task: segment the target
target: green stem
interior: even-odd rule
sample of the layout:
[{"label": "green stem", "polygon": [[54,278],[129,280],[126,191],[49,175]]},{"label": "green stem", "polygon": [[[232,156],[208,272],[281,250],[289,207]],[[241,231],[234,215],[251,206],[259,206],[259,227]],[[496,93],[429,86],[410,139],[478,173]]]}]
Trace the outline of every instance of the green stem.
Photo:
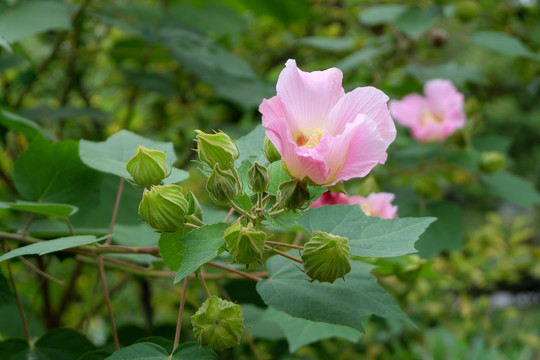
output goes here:
[{"label": "green stem", "polygon": [[273,216],[278,215],[285,212],[287,210],[283,209],[280,209],[280,210],[272,212],[269,212],[268,215]]},{"label": "green stem", "polygon": [[181,323],[182,317],[185,301],[187,291],[188,277],[185,277],[183,281],[183,286],[180,304],[175,335],[173,350],[169,359],[171,359],[174,352],[178,346],[179,344],[180,335],[181,329]]},{"label": "green stem", "polygon": [[201,282],[208,298],[212,297],[211,296],[211,294],[206,283],[204,279],[203,270],[202,268],[201,268],[198,274],[199,279]]},{"label": "green stem", "polygon": [[302,260],[274,248],[272,248],[268,246],[266,246],[268,249],[279,255],[289,259],[298,263],[302,264],[303,262]]},{"label": "green stem", "polygon": [[259,281],[263,279],[259,277],[248,273],[247,273],[231,268],[212,262],[208,262],[205,264],[211,266],[237,274],[255,281]]},{"label": "green stem", "polygon": [[191,218],[197,222],[202,226],[206,226],[206,224],[196,216],[192,214],[193,215],[190,215]]},{"label": "green stem", "polygon": [[265,244],[278,246],[287,247],[295,249],[303,250],[304,249],[303,247],[298,245],[285,243],[270,241],[265,241]]},{"label": "green stem", "polygon": [[106,280],[103,262],[101,256],[96,256],[97,263],[105,297],[111,326],[111,330],[113,335],[113,339],[116,351],[120,349],[119,343],[118,336],[115,323],[114,316],[112,309],[111,301],[109,292]]},{"label": "green stem", "polygon": [[248,217],[250,220],[255,221],[257,218],[251,214],[248,213],[244,210],[235,204],[234,203],[233,201],[229,201],[229,203],[231,206],[232,207],[242,215]]},{"label": "green stem", "polygon": [[[119,186],[118,187],[117,194],[113,211],[111,218],[111,221],[109,230],[109,234],[112,234],[113,232],[119,207],[120,202],[123,190],[124,180],[123,178],[120,178]],[[106,245],[110,244],[112,240],[112,237],[109,237],[106,241]]]}]

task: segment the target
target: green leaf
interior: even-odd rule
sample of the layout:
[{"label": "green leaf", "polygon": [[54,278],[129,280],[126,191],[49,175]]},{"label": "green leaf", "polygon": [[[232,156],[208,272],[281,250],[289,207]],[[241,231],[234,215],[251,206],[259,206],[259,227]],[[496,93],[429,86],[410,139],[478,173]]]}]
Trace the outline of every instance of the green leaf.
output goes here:
[{"label": "green leaf", "polygon": [[437,7],[433,7],[426,9],[422,9],[418,7],[413,7],[401,14],[396,20],[397,27],[404,33],[410,37],[416,37],[433,26],[438,23],[441,18],[441,10]]},{"label": "green leaf", "polygon": [[251,209],[253,205],[249,196],[245,193],[240,196],[236,198],[233,202],[242,209],[247,212],[251,211]]},{"label": "green leaf", "polygon": [[464,65],[460,65],[452,61],[446,63],[433,65],[422,64],[420,65],[408,65],[405,69],[410,75],[417,79],[420,83],[424,83],[432,79],[439,78],[450,80],[458,86],[462,86],[466,83],[487,84],[487,81],[481,70],[477,68]]},{"label": "green leaf", "polygon": [[31,139],[40,134],[52,140],[54,138],[43,129],[35,122],[29,119],[19,115],[12,111],[4,107],[0,107],[0,124],[8,128],[19,132]]},{"label": "green leaf", "polygon": [[288,212],[280,214],[273,216],[269,216],[265,213],[265,218],[268,222],[268,224],[281,229],[292,230],[301,230],[297,224],[298,220],[304,215],[300,212]]},{"label": "green leaf", "polygon": [[78,236],[72,236],[49,240],[24,246],[18,248],[8,252],[1,256],[0,257],[0,262],[6,260],[19,256],[28,255],[42,255],[75,247],[83,245],[86,245],[101,241],[111,236],[112,235],[107,235],[100,238],[90,235],[82,235]]},{"label": "green leaf", "polygon": [[22,153],[14,166],[14,180],[16,188],[23,197],[32,201],[50,203],[78,204],[92,203],[99,194],[102,176],[82,163],[78,156],[78,143],[74,141],[67,141],[52,143],[40,136],[33,141],[27,150]]},{"label": "green leaf", "polygon": [[12,54],[13,52],[13,50],[7,41],[0,34],[0,48],[3,48],[8,54]]},{"label": "green leaf", "polygon": [[281,166],[281,161],[276,161],[268,166],[268,171],[270,175],[270,179],[271,183],[269,188],[266,192],[276,197],[279,186],[282,182],[287,181],[292,178],[286,174],[283,170]]},{"label": "green leaf", "polygon": [[366,47],[362,49],[352,53],[339,61],[335,66],[340,69],[344,72],[355,69],[364,64],[388,52],[392,48],[388,46],[382,46],[376,48],[370,47]]},{"label": "green leaf", "polygon": [[30,212],[44,215],[60,217],[65,218],[70,216],[74,214],[78,211],[78,207],[70,205],[64,204],[42,203],[30,202],[17,200],[16,202],[0,202],[0,207],[5,207],[10,209]]},{"label": "green leaf", "polygon": [[[174,247],[170,244],[173,241],[169,239],[167,241],[169,244],[166,249],[171,252],[161,254],[165,257],[183,257],[182,261],[175,278],[174,283],[181,281],[184,277],[196,271],[200,266],[213,259],[220,253],[220,248],[224,245],[223,232],[229,225],[225,223],[216,223],[218,224],[209,225],[193,230],[184,236],[178,235],[172,237],[184,247],[182,248],[178,246]],[[162,250],[160,241],[160,251]]]},{"label": "green leaf", "polygon": [[263,147],[265,136],[265,129],[262,125],[258,125],[256,128],[246,135],[238,139],[236,143],[239,149],[240,154],[238,159],[234,162],[238,165],[243,163],[247,160],[252,163],[256,161],[262,164],[268,163],[266,159],[263,152]]},{"label": "green leaf", "polygon": [[0,14],[0,34],[9,42],[15,42],[26,37],[50,30],[70,29],[70,17],[66,6],[63,2],[51,1],[37,1],[35,2],[23,2],[18,6],[11,9]]},{"label": "green leaf", "polygon": [[313,36],[311,37],[305,37],[298,40],[298,44],[301,45],[312,47],[317,49],[335,52],[346,51],[354,49],[355,42],[354,38],[348,37],[331,37]]},{"label": "green leaf", "polygon": [[419,237],[436,218],[431,217],[415,218],[383,219],[376,217],[370,217],[365,215],[358,205],[334,205],[308,209],[298,222],[306,231],[311,232],[317,230],[348,238],[352,255],[366,257],[387,257],[398,256],[417,252],[414,246]]},{"label": "green leaf", "polygon": [[[146,342],[141,343],[137,343],[114,352],[107,360],[168,360],[169,358],[167,351],[157,344]],[[212,351],[201,349],[199,343],[191,342],[181,344],[173,355],[172,359],[179,360],[217,360],[217,355]]]},{"label": "green leaf", "polygon": [[522,43],[520,39],[498,31],[480,31],[473,34],[471,37],[472,42],[488,50],[501,54],[519,58],[519,57],[533,59],[538,61],[540,57],[536,54],[532,52]]},{"label": "green leaf", "polygon": [[292,353],[302,346],[308,344],[315,342],[322,339],[331,338],[343,338],[353,342],[357,342],[363,333],[350,327],[322,322],[316,322],[291,316],[281,311],[276,310],[273,308],[268,308],[261,319],[278,324],[283,330],[289,344],[289,351]]},{"label": "green leaf", "polygon": [[540,193],[535,188],[532,183],[524,179],[504,170],[501,170],[492,174],[482,174],[481,179],[487,186],[490,191],[495,195],[515,204],[529,209],[536,205],[540,204]]},{"label": "green leaf", "polygon": [[352,270],[342,279],[336,280],[333,284],[308,281],[307,277],[295,263],[281,256],[273,256],[266,263],[269,273],[269,278],[258,282],[256,287],[264,302],[269,306],[293,316],[317,322],[322,322],[341,325],[364,331],[362,324],[363,316],[374,315],[385,318],[395,318],[403,321],[412,324],[407,315],[402,312],[392,299],[379,285],[377,281],[370,273],[374,266],[356,261],[351,262]]},{"label": "green leaf", "polygon": [[159,247],[160,253],[166,266],[172,271],[177,271],[182,263],[184,256],[185,247],[179,240],[179,238],[184,237],[185,231],[183,228],[173,233],[162,233],[159,239]]},{"label": "green leaf", "polygon": [[389,4],[387,5],[378,5],[370,7],[360,12],[359,19],[363,24],[370,26],[383,24],[391,21],[395,21],[402,13],[406,11],[408,7],[404,5],[395,5]]},{"label": "green leaf", "polygon": [[133,181],[132,177],[125,168],[128,161],[135,153],[138,145],[142,145],[148,148],[161,150],[166,153],[168,166],[172,169],[171,175],[164,180],[164,184],[178,183],[188,178],[189,175],[186,171],[171,167],[177,159],[172,142],[160,142],[149,139],[125,130],[121,130],[103,142],[93,142],[85,140],[80,140],[79,150],[79,154],[83,162],[90,167],[101,172],[112,174]]},{"label": "green leaf", "polygon": [[268,308],[263,309],[251,304],[241,304],[242,309],[247,332],[252,335],[258,338],[274,340],[283,339],[285,335],[281,327],[277,323],[272,321],[272,319],[267,319],[265,315]]},{"label": "green leaf", "polygon": [[111,352],[106,351],[102,350],[94,350],[96,351],[91,351],[84,354],[79,358],[76,360],[104,360],[111,355]]}]

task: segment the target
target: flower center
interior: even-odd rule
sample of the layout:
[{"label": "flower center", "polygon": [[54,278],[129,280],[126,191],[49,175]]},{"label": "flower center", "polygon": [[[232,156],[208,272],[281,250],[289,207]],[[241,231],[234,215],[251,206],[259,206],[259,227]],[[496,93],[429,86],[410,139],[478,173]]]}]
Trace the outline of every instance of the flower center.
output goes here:
[{"label": "flower center", "polygon": [[315,148],[320,142],[323,135],[324,134],[324,130],[320,128],[318,128],[308,137],[302,134],[297,137],[296,142],[298,146],[304,146],[309,149]]},{"label": "flower center", "polygon": [[426,126],[432,123],[436,124],[441,123],[445,120],[444,119],[443,116],[439,113],[435,113],[431,111],[432,110],[425,108],[427,109],[424,109],[423,113],[420,119],[420,123],[422,126]]},{"label": "flower center", "polygon": [[363,204],[360,206],[363,212],[368,216],[375,216],[375,213],[371,210],[367,204]]}]

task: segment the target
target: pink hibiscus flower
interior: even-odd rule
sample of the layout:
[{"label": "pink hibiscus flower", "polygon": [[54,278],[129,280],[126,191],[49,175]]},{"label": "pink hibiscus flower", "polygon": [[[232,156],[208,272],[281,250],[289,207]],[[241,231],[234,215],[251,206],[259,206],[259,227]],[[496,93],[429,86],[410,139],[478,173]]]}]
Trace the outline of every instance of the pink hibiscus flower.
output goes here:
[{"label": "pink hibiscus flower", "polygon": [[349,204],[349,197],[345,194],[328,190],[326,192],[310,205],[313,208],[329,205],[345,204],[345,205]]},{"label": "pink hibiscus flower", "polygon": [[463,110],[464,98],[463,94],[457,91],[453,84],[449,80],[435,79],[425,83],[424,90],[425,97],[418,94],[411,94],[406,96],[401,100],[394,100],[390,102],[390,109],[392,114],[396,121],[402,125],[410,128],[412,136],[416,139],[423,142],[438,141],[442,142],[456,130],[464,126],[466,117]]},{"label": "pink hibiscus flower", "polygon": [[282,161],[291,176],[300,180],[309,179],[315,184],[327,186],[333,185],[342,180],[366,176],[375,165],[385,163],[387,156],[386,151],[390,143],[395,139],[396,131],[387,106],[388,97],[378,89],[371,87],[362,87],[346,94],[342,87],[342,72],[335,67],[324,71],[304,72],[298,69],[294,60],[288,60],[279,77],[276,88],[277,95],[268,100],[264,99],[259,109],[262,114],[263,125],[266,129],[266,134],[282,157]]},{"label": "pink hibiscus flower", "polygon": [[349,200],[351,204],[359,204],[364,213],[369,216],[374,216],[379,217],[385,219],[397,218],[397,213],[398,207],[391,204],[396,195],[389,193],[381,192],[379,193],[370,193],[367,197],[357,196],[352,196]]}]

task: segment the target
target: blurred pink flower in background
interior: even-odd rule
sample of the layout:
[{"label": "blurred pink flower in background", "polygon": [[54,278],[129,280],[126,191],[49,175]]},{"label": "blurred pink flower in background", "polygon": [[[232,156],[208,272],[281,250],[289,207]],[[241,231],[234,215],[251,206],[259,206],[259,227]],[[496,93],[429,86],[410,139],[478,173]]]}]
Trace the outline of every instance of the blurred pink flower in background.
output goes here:
[{"label": "blurred pink flower in background", "polygon": [[366,176],[376,164],[385,163],[387,156],[386,149],[395,138],[396,130],[387,105],[388,97],[381,91],[372,87],[357,88],[351,92],[345,93],[342,87],[342,72],[335,67],[324,71],[304,72],[298,69],[294,60],[288,60],[285,67],[280,74],[276,87],[277,95],[268,100],[264,99],[259,108],[267,135],[282,157],[282,161],[291,176],[301,180],[308,178],[314,183],[320,185],[332,185],[342,180]]},{"label": "blurred pink flower in background", "polygon": [[311,207],[314,208],[328,205],[345,204],[358,204],[366,215],[379,217],[385,219],[397,218],[398,206],[391,205],[395,197],[394,194],[385,192],[375,193],[370,193],[367,197],[357,196],[348,197],[347,195],[331,191],[327,191],[316,201],[311,204]]},{"label": "blurred pink flower in background", "polygon": [[463,109],[464,101],[464,95],[458,91],[449,80],[435,79],[428,82],[424,86],[424,91],[425,97],[418,94],[411,94],[406,96],[401,100],[392,100],[390,103],[390,108],[392,115],[398,123],[411,129],[412,136],[416,139],[423,142],[438,141],[442,142],[456,130],[464,126],[466,117]]},{"label": "blurred pink flower in background", "polygon": [[359,204],[364,213],[369,216],[376,216],[385,219],[397,218],[397,213],[398,207],[391,204],[395,197],[395,195],[391,193],[381,192],[379,193],[370,193],[367,197],[357,196],[352,196],[349,200],[351,204]]}]

